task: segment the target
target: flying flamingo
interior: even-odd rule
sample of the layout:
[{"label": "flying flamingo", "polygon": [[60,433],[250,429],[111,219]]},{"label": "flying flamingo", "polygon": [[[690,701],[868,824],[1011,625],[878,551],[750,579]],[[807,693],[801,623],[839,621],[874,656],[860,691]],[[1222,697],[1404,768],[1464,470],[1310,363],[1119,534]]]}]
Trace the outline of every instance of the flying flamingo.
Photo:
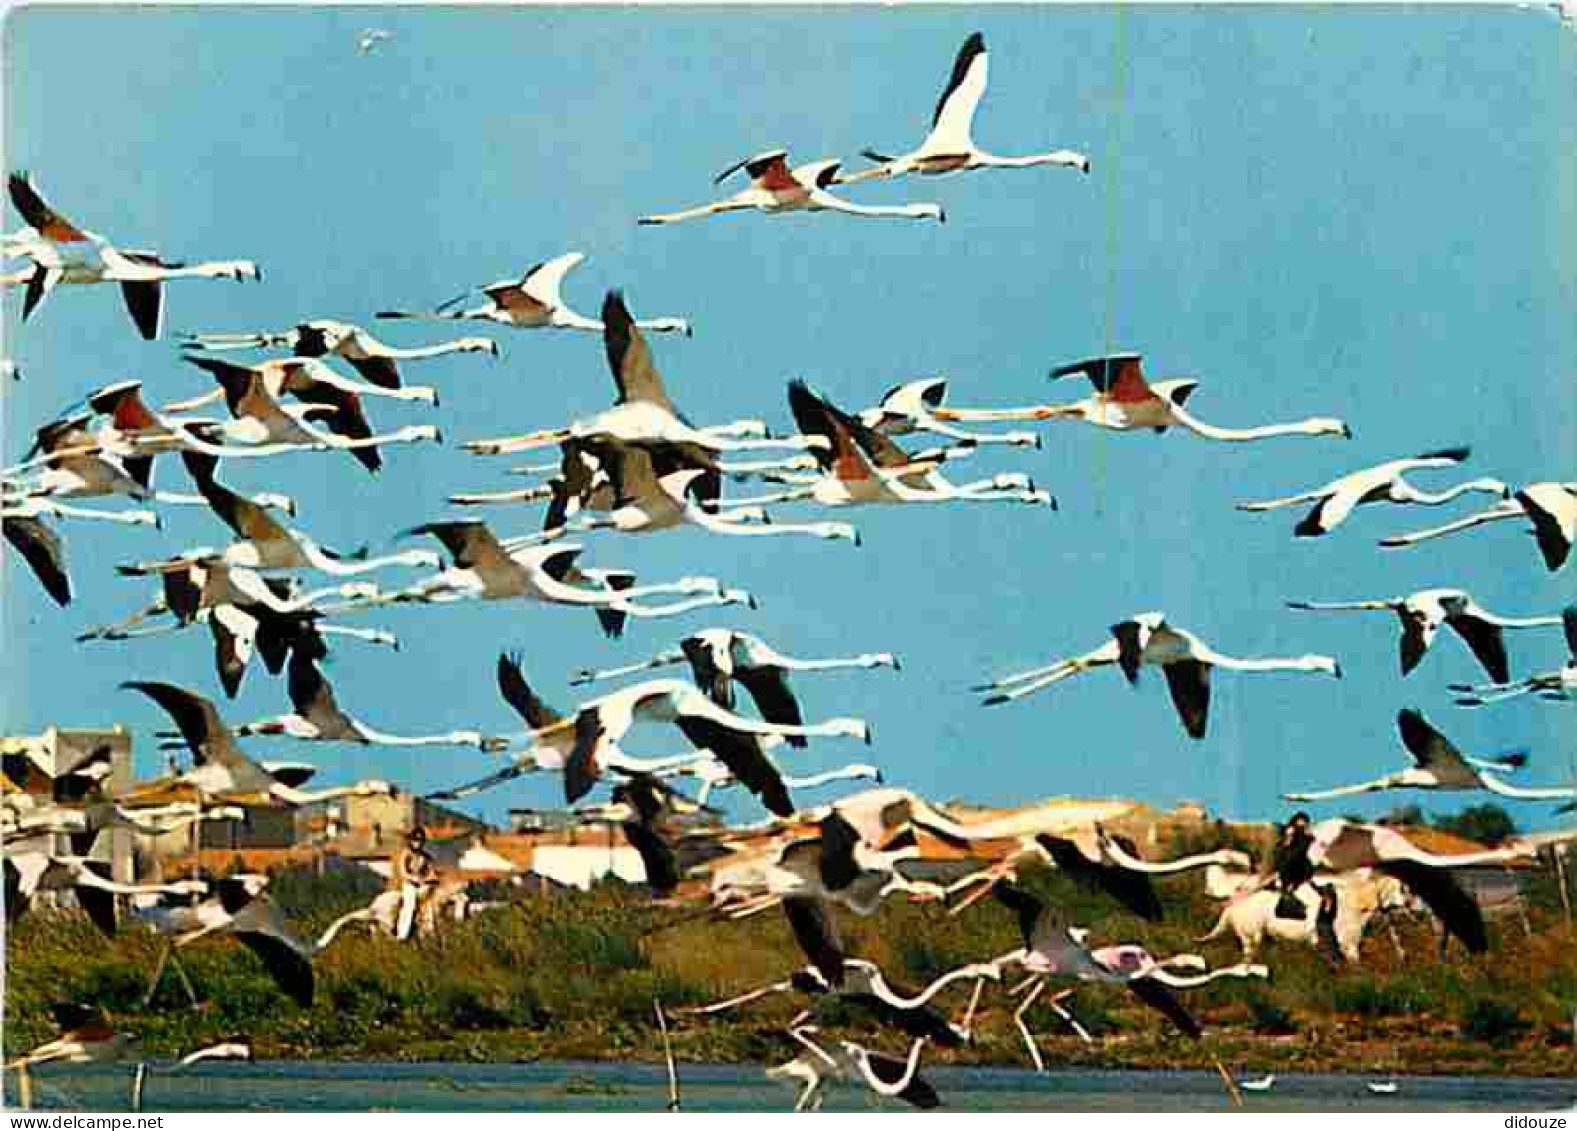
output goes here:
[{"label": "flying flamingo", "polygon": [[1337,818],[1317,823],[1299,850],[1309,866],[1340,873],[1366,867],[1398,879],[1428,906],[1449,933],[1460,939],[1471,953],[1484,953],[1489,945],[1479,905],[1452,876],[1450,869],[1485,864],[1501,864],[1535,855],[1534,849],[1518,843],[1502,848],[1455,854],[1433,854],[1416,847],[1400,832],[1384,826],[1363,824]]},{"label": "flying flamingo", "polygon": [[[780,500],[810,498],[829,506],[887,503],[1018,502],[1056,508],[1055,499],[1022,474],[1001,474],[984,480],[955,486],[940,476],[936,459],[918,461],[888,438],[832,404],[802,381],[789,382],[789,402],[797,424],[806,435],[820,437],[826,443],[815,452],[822,473],[811,478],[808,486],[785,493]],[[791,483],[800,481],[785,474],[775,477]],[[756,502],[778,501],[770,498]]]},{"label": "flying flamingo", "polygon": [[[1421,492],[1407,481],[1406,473],[1413,470],[1439,469],[1457,466],[1470,456],[1470,448],[1461,447],[1425,453],[1418,456],[1390,461],[1352,472],[1315,489],[1284,498],[1237,504],[1237,510],[1259,512],[1312,502],[1317,505],[1294,528],[1297,537],[1318,537],[1329,533],[1344,522],[1357,506],[1380,502],[1433,506],[1442,505],[1468,492],[1490,493],[1505,499],[1510,493],[1506,485],[1498,480],[1483,478],[1460,483],[1438,493]],[[1397,544],[1389,539],[1381,544]]]},{"label": "flying flamingo", "polygon": [[486,737],[476,730],[463,730],[440,734],[405,736],[382,732],[347,714],[338,706],[331,686],[323,676],[318,664],[328,654],[321,637],[308,625],[299,634],[290,655],[287,670],[287,688],[293,709],[292,713],[246,724],[235,729],[238,738],[253,735],[278,735],[306,741],[339,742],[386,746],[467,745],[488,753],[507,748],[506,740]]},{"label": "flying flamingo", "polygon": [[250,500],[228,489],[214,477],[215,461],[210,455],[186,452],[182,457],[200,492],[216,514],[234,532],[238,540],[220,551],[207,547],[191,549],[167,561],[139,563],[117,567],[118,572],[130,576],[159,573],[174,566],[180,568],[195,560],[217,558],[227,565],[266,570],[314,568],[334,576],[352,576],[391,566],[437,568],[442,562],[432,551],[407,551],[377,558],[341,555],[325,549],[306,534],[281,524]]},{"label": "flying flamingo", "polygon": [[[560,290],[565,275],[586,259],[583,253],[571,252],[532,267],[519,280],[502,280],[480,288],[489,301],[484,305],[457,311],[448,309],[466,296],[462,295],[431,312],[383,311],[375,316],[381,319],[481,320],[522,328],[550,327],[598,333],[605,333],[605,323],[584,316],[570,309],[563,301]],[[653,332],[677,332],[691,337],[691,324],[683,318],[664,317],[635,322],[636,327]]]},{"label": "flying flamingo", "polygon": [[[256,954],[279,989],[305,1010],[314,999],[315,981],[312,961],[317,949],[292,933],[276,903],[266,894],[268,879],[257,874],[235,873],[212,882],[213,894],[197,904],[169,906],[160,905],[142,910],[138,917],[167,941],[143,999],[144,1006],[153,999],[166,966],[178,951],[211,934],[229,934]],[[194,996],[183,976],[188,995]]]},{"label": "flying flamingo", "polygon": [[1527,519],[1530,523],[1543,559],[1549,571],[1554,572],[1565,564],[1577,534],[1577,483],[1542,482],[1528,485],[1510,495],[1509,499],[1480,513],[1435,528],[1384,538],[1378,544],[1388,548],[1407,546],[1476,526],[1504,520]]},{"label": "flying flamingo", "polygon": [[698,428],[688,423],[670,396],[645,339],[627,307],[621,291],[609,291],[602,307],[604,350],[616,390],[615,407],[566,426],[507,437],[467,442],[464,447],[480,454],[505,454],[563,442],[568,439],[605,435],[628,443],[655,442],[690,444],[710,454],[757,449],[805,449],[824,442],[797,437],[779,439],[765,438],[765,423],[754,419]]},{"label": "flying flamingo", "polygon": [[909,204],[889,207],[856,205],[825,191],[836,182],[841,162],[835,159],[824,159],[790,169],[787,163],[787,151],[780,149],[765,152],[738,162],[717,175],[713,184],[719,184],[735,172],[743,170],[751,179],[748,187],[723,200],[675,212],[640,217],[638,223],[644,225],[666,225],[733,211],[752,210],[773,214],[802,211],[834,211],[860,217],[947,220],[943,209],[935,203]]},{"label": "flying flamingo", "polygon": [[887,840],[880,848],[868,842],[859,829],[833,807],[817,819],[818,835],[793,837],[773,844],[763,851],[714,867],[712,879],[713,907],[734,919],[747,917],[799,897],[832,901],[864,917],[875,913],[886,895],[902,891],[917,899],[934,900],[945,898],[946,890],[934,882],[909,879],[900,865],[921,858],[922,852],[912,833]]},{"label": "flying flamingo", "polygon": [[910,174],[935,175],[986,168],[1021,168],[1044,165],[1076,168],[1087,174],[1091,170],[1088,156],[1067,149],[1022,156],[1000,156],[979,149],[972,139],[972,122],[987,85],[989,58],[982,33],[973,32],[957,53],[949,80],[938,101],[929,133],[917,149],[898,157],[885,156],[867,148],[861,155],[877,163],[876,167],[840,177],[836,183],[854,183],[875,177],[895,177]]},{"label": "flying flamingo", "polygon": [[779,653],[758,636],[736,629],[707,629],[682,639],[677,646],[640,663],[598,671],[582,670],[569,680],[572,686],[656,669],[688,662],[695,680],[720,706],[732,710],[734,699],[732,685],[736,680],[744,686],[769,721],[796,723],[800,719],[798,707],[787,679],[787,673],[888,667],[899,671],[899,659],[891,653],[867,653],[849,657],[802,660]]},{"label": "flying flamingo", "polygon": [[994,692],[982,702],[988,706],[1017,700],[1086,670],[1116,664],[1130,683],[1136,686],[1142,664],[1161,667],[1184,728],[1191,738],[1203,738],[1207,729],[1211,668],[1219,667],[1230,671],[1255,672],[1285,671],[1312,674],[1324,673],[1340,679],[1342,669],[1334,658],[1318,655],[1283,658],[1234,658],[1217,652],[1191,633],[1168,624],[1162,612],[1146,612],[1111,627],[1113,639],[1100,648],[1071,659],[1009,675],[979,686],[974,690]]},{"label": "flying flamingo", "polygon": [[[34,443],[25,458],[40,469],[25,476],[5,479],[0,485],[5,497],[88,498],[121,495],[140,502],[154,502],[170,505],[207,505],[202,496],[157,490],[152,487],[153,456],[123,457],[108,452],[99,444],[96,435],[87,427],[93,416],[92,409],[71,412],[38,428]],[[256,504],[295,515],[295,502],[288,496],[270,492],[251,496]]]},{"label": "flying flamingo", "polygon": [[665,465],[679,458],[674,445],[652,444],[633,445],[605,438],[585,442],[609,477],[611,494],[606,518],[584,518],[548,528],[541,537],[546,540],[567,532],[613,529],[629,533],[650,532],[685,525],[695,526],[713,534],[728,536],[760,536],[805,535],[828,540],[840,539],[859,544],[858,532],[849,524],[828,522],[791,524],[769,521],[764,510],[745,501],[719,500],[714,510],[693,499],[705,479],[715,478],[714,466],[680,466],[675,470],[659,473],[659,460]]},{"label": "flying flamingo", "polygon": [[[454,566],[405,589],[347,606],[357,608],[392,602],[445,603],[468,599],[492,600],[523,597],[547,603],[588,607],[597,612],[607,634],[619,635],[625,617],[649,618],[675,615],[699,608],[735,604],[753,604],[753,598],[743,590],[724,590],[713,578],[689,577],[670,583],[634,587],[634,576],[624,571],[582,570],[575,564],[582,547],[570,543],[510,550],[480,520],[432,522],[408,530],[405,535],[428,534],[438,539],[454,558]],[[697,596],[658,607],[632,603],[640,597],[674,593]]]},{"label": "flying flamingo", "polygon": [[64,542],[50,524],[44,521],[42,515],[15,514],[0,508],[0,530],[8,543],[20,554],[48,595],[61,607],[69,605],[73,596],[72,585],[65,554]]},{"label": "flying flamingo", "polygon": [[1505,771],[1517,769],[1526,762],[1526,754],[1519,752],[1489,760],[1464,755],[1451,741],[1429,724],[1420,711],[1409,708],[1398,712],[1397,727],[1403,742],[1414,762],[1412,766],[1372,781],[1313,792],[1288,793],[1283,796],[1290,801],[1311,801],[1399,788],[1451,790],[1486,790],[1500,795],[1523,800],[1563,800],[1577,797],[1577,788],[1532,789],[1510,786],[1489,770]]},{"label": "flying flamingo", "polygon": [[197,880],[186,880],[169,883],[131,884],[117,882],[111,876],[109,863],[77,855],[62,854],[12,843],[7,845],[3,865],[5,884],[6,919],[8,926],[20,921],[39,892],[71,892],[86,915],[105,936],[114,937],[117,926],[115,895],[201,895],[207,891],[207,884]]},{"label": "flying flamingo", "polygon": [[1242,429],[1227,429],[1203,422],[1185,410],[1184,404],[1200,383],[1193,378],[1175,378],[1152,382],[1143,375],[1141,354],[1124,353],[1078,361],[1051,369],[1051,378],[1084,375],[1095,389],[1091,396],[1075,403],[1004,409],[974,409],[932,408],[932,415],[940,422],[1032,421],[1074,419],[1116,431],[1152,429],[1159,433],[1175,426],[1208,439],[1226,442],[1246,442],[1286,435],[1334,435],[1351,438],[1350,428],[1340,419],[1316,417],[1292,423],[1267,425]]},{"label": "flying flamingo", "polygon": [[[1200,1026],[1171,991],[1204,985],[1221,977],[1268,977],[1265,966],[1237,965],[1190,975],[1177,973],[1171,969],[1205,971],[1205,963],[1197,955],[1179,955],[1159,961],[1134,944],[1092,949],[1087,942],[1088,931],[1070,925],[1066,914],[1031,893],[1008,883],[998,883],[991,888],[1000,903],[1016,915],[1024,945],[993,960],[993,966],[1018,965],[1031,976],[1009,993],[1024,995],[1013,1016],[1038,1071],[1045,1071],[1043,1059],[1023,1016],[1054,978],[1122,984],[1145,1004],[1161,1013],[1184,1035],[1195,1040],[1203,1035]],[[1072,990],[1057,995],[1049,1002],[1054,1006]],[[1079,1034],[1087,1040],[1089,1035],[1073,1022]]]},{"label": "flying flamingo", "polygon": [[1040,436],[1034,432],[978,433],[956,428],[943,417],[969,411],[943,408],[949,382],[939,377],[927,377],[914,380],[888,390],[877,404],[860,412],[859,419],[866,426],[889,436],[904,435],[917,431],[928,432],[943,436],[963,447],[997,444],[1040,448]]},{"label": "flying flamingo", "polygon": [[791,816],[795,810],[779,775],[755,739],[762,735],[856,737],[870,742],[869,725],[858,719],[834,719],[818,724],[786,725],[750,719],[720,708],[692,685],[679,680],[650,680],[582,704],[573,719],[559,720],[527,732],[535,742],[572,730],[575,743],[565,763],[565,798],[572,803],[590,790],[600,774],[600,760],[604,749],[615,747],[638,721],[673,722],[692,744],[717,756],[778,816]]},{"label": "flying flamingo", "polygon": [[[1163,918],[1163,907],[1149,877],[1212,867],[1249,868],[1252,862],[1244,852],[1228,848],[1159,862],[1143,860],[1135,843],[1125,835],[1109,833],[1098,823],[1060,835],[1042,832],[1018,838],[1018,850],[982,871],[962,877],[948,885],[949,894],[979,884],[974,892],[954,906],[950,912],[954,917],[988,893],[996,882],[1017,878],[1019,862],[1027,857],[1054,867],[1088,889],[1105,892],[1134,915],[1156,923]],[[969,825],[939,824],[928,814],[915,817],[916,826],[955,843],[985,838]]]},{"label": "flying flamingo", "polygon": [[1534,694],[1546,700],[1560,702],[1577,698],[1577,605],[1570,605],[1563,611],[1562,620],[1569,656],[1564,666],[1557,671],[1542,673],[1514,682],[1503,680],[1494,683],[1481,685],[1452,684],[1449,689],[1458,694],[1457,705],[1477,707]]},{"label": "flying flamingo", "polygon": [[[284,359],[249,368],[218,359],[189,355],[185,360],[208,372],[221,386],[212,394],[167,407],[166,412],[188,410],[222,395],[233,419],[205,426],[188,445],[216,456],[228,453],[205,448],[206,432],[213,430],[225,440],[262,452],[333,448],[349,451],[373,473],[382,465],[376,448],[387,443],[441,442],[441,434],[434,425],[408,426],[389,433],[373,434],[361,402],[363,395],[438,403],[433,389],[415,386],[392,389],[352,381],[337,374],[323,362],[312,359]],[[299,407],[280,404],[280,398],[288,393],[305,403]],[[328,432],[313,426],[308,418],[323,418]]]},{"label": "flying flamingo", "polygon": [[293,357],[315,359],[334,355],[348,362],[368,383],[386,389],[398,389],[403,386],[398,361],[427,359],[458,353],[486,352],[496,358],[500,353],[497,343],[487,337],[464,337],[416,348],[399,348],[382,342],[358,325],[330,319],[315,319],[302,322],[287,331],[229,334],[190,334],[182,336],[182,347],[213,352],[247,349],[280,348]]},{"label": "flying flamingo", "polygon": [[261,279],[257,265],[249,261],[218,261],[188,265],[164,262],[156,252],[118,249],[101,236],[79,228],[48,205],[33,187],[26,172],[13,172],[8,179],[9,198],[28,226],[7,240],[6,254],[27,256],[33,265],[27,279],[22,318],[24,322],[57,284],[88,285],[119,282],[127,309],[141,336],[148,341],[159,337],[162,312],[162,282],[180,278]]},{"label": "flying flamingo", "polygon": [[194,789],[201,797],[263,794],[292,806],[347,797],[392,796],[397,792],[389,783],[376,780],[363,781],[349,786],[306,792],[286,782],[287,773],[277,773],[247,757],[235,743],[232,731],[225,725],[212,702],[199,695],[170,684],[132,680],[121,687],[147,695],[171,716],[194,757],[195,768],[168,781],[142,784],[119,800],[130,801],[143,794],[159,795],[170,786],[186,786]]},{"label": "flying flamingo", "polygon": [[1562,623],[1559,617],[1507,618],[1490,613],[1478,605],[1467,591],[1453,588],[1438,588],[1416,591],[1406,596],[1381,600],[1328,603],[1298,601],[1286,603],[1292,609],[1319,611],[1390,611],[1401,621],[1400,658],[1401,672],[1404,677],[1415,668],[1427,653],[1442,625],[1450,626],[1466,644],[1493,681],[1503,684],[1510,680],[1509,665],[1502,630],[1551,626]]}]

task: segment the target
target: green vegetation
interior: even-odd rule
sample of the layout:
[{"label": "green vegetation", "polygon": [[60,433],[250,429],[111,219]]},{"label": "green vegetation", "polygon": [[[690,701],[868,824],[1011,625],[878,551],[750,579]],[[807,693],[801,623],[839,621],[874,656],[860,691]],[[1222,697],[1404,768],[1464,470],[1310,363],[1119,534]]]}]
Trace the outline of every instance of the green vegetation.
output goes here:
[{"label": "green vegetation", "polygon": [[[730,1017],[686,1019],[672,1013],[774,981],[803,962],[781,916],[771,912],[740,922],[715,923],[690,910],[653,906],[642,893],[610,883],[584,895],[531,896],[405,945],[353,926],[319,960],[317,1001],[301,1011],[279,994],[252,953],[222,936],[190,946],[181,959],[205,1005],[194,1012],[170,973],[147,1011],[137,1008],[163,942],[135,928],[108,942],[77,914],[36,912],[12,931],[6,981],[5,1055],[9,1057],[50,1037],[47,1006],[61,998],[100,1002],[161,1057],[238,1032],[249,1033],[262,1057],[521,1061],[543,1058],[652,1058],[658,1055],[651,1004],[658,997],[671,1014],[675,1052],[683,1060],[763,1063],[792,1054],[780,1031],[804,1003],[796,995],[767,1000]],[[1090,985],[1064,1003],[1100,1041],[1085,1047],[1049,1008],[1038,1004],[1027,1017],[1052,1065],[1208,1068],[1211,1050],[1242,1070],[1331,1070],[1442,1073],[1570,1074],[1574,1064],[1569,1021],[1577,1004],[1577,936],[1565,925],[1552,881],[1540,876],[1530,894],[1531,937],[1515,915],[1491,922],[1492,954],[1472,959],[1456,947],[1441,961],[1435,929],[1425,915],[1395,921],[1404,959],[1383,926],[1370,930],[1362,968],[1333,970],[1311,948],[1271,943],[1263,957],[1274,971],[1268,983],[1226,980],[1185,995],[1211,1034],[1204,1046],[1182,1041],[1120,987]],[[998,955],[1019,946],[1015,920],[989,899],[955,919],[938,906],[890,901],[877,917],[839,917],[848,951],[880,962],[894,980],[915,985],[954,965]],[[1159,955],[1195,950],[1218,910],[1194,876],[1165,880],[1166,924],[1145,924],[1054,872],[1025,872],[1024,883],[1067,907],[1098,942],[1138,941]],[[285,872],[273,891],[302,937],[314,937],[337,915],[366,901],[364,886],[340,877]],[[973,1048],[933,1059],[1023,1065],[1025,1056],[1002,989],[987,987]],[[862,1024],[855,1009],[831,1005],[822,1012],[828,1030]],[[1234,940],[1209,943],[1207,955],[1217,965],[1239,960]],[[956,1017],[969,996],[965,986],[942,999]]]}]

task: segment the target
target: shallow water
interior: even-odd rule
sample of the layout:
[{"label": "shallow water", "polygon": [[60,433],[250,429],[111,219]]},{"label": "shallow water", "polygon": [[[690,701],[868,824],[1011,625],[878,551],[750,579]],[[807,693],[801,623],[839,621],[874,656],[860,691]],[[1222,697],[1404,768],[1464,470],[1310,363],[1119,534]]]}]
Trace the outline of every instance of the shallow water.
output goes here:
[{"label": "shallow water", "polygon": [[[145,1111],[599,1111],[662,1110],[667,1102],[667,1078],[661,1065],[561,1062],[509,1065],[278,1061],[253,1063],[211,1063],[171,1078],[150,1071],[144,1099]],[[927,1071],[949,1109],[978,1111],[1212,1111],[1230,1107],[1222,1081],[1215,1074],[1192,1072],[1053,1072],[1041,1075],[1019,1069],[937,1068]],[[1248,1107],[1266,1111],[1326,1111],[1363,1110],[1536,1112],[1572,1108],[1577,1101],[1577,1082],[1571,1079],[1399,1077],[1396,1095],[1370,1094],[1363,1076],[1280,1074],[1270,1092],[1243,1094]],[[788,1085],[765,1079],[757,1067],[680,1065],[683,1105],[686,1111],[740,1112],[789,1110],[796,1095]],[[130,1093],[131,1065],[117,1066],[50,1066],[34,1072],[34,1107],[96,1111],[125,1110]],[[825,1111],[903,1107],[844,1082],[827,1088]],[[14,1082],[7,1074],[6,1102],[15,1103]]]}]

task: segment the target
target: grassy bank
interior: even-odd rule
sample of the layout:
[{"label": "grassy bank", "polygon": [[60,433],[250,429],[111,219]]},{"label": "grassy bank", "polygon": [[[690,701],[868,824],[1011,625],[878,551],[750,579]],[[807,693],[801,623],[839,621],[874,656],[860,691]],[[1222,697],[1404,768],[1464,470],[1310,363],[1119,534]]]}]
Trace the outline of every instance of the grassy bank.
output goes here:
[{"label": "grassy bank", "polygon": [[[163,942],[136,928],[109,942],[76,913],[34,913],[11,934],[7,958],[5,1056],[23,1051],[52,1036],[46,1007],[60,999],[99,1002],[142,1038],[149,1055],[166,1056],[239,1032],[251,1034],[260,1057],[508,1061],[554,1058],[654,1058],[653,997],[670,1009],[712,1001],[780,978],[803,961],[778,913],[721,925],[649,903],[641,893],[609,885],[589,893],[538,897],[495,909],[406,945],[353,928],[318,960],[317,1001],[302,1011],[279,994],[250,951],[224,937],[197,943],[182,959],[205,1005],[191,1011],[175,978],[168,975],[148,1010],[137,1008]],[[1036,1007],[1028,1016],[1053,1066],[1207,1068],[1211,1051],[1244,1070],[1381,1071],[1434,1074],[1570,1075],[1577,1069],[1570,1022],[1577,1007],[1577,937],[1564,925],[1553,888],[1535,886],[1529,936],[1516,916],[1492,924],[1492,952],[1473,959],[1457,948],[1442,962],[1427,918],[1396,923],[1407,957],[1400,959],[1383,927],[1366,938],[1363,967],[1334,971],[1308,948],[1273,943],[1264,956],[1273,969],[1269,983],[1218,982],[1185,997],[1210,1034],[1201,1046],[1179,1038],[1118,987],[1086,986],[1067,1004],[1100,1041],[1081,1044],[1050,1011]],[[1020,945],[1012,916],[988,901],[953,919],[938,907],[893,902],[869,920],[840,917],[848,952],[878,961],[897,980],[918,983],[954,966],[1000,954]],[[1197,948],[1217,909],[1186,877],[1163,884],[1168,923],[1146,925],[1051,873],[1026,874],[1026,883],[1071,908],[1099,942],[1140,940],[1159,955]],[[730,1017],[676,1021],[672,1039],[682,1060],[765,1063],[789,1054],[780,1030],[804,1000],[781,995]],[[275,894],[304,938],[368,897],[352,884],[284,875]],[[987,990],[974,1048],[930,1054],[937,1061],[1021,1065],[1027,1061],[1003,994]],[[860,1019],[835,1002],[823,1008],[824,1027],[861,1032]],[[1205,952],[1216,964],[1237,961],[1236,942],[1222,938]],[[944,1001],[956,1011],[968,996],[961,990]]]}]

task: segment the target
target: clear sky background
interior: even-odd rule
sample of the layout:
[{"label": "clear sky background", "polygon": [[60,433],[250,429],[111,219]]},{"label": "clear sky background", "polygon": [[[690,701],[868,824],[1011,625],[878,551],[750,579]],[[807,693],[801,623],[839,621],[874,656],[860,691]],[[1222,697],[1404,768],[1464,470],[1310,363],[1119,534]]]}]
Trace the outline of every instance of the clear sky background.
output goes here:
[{"label": "clear sky background", "polygon": [[[917,374],[946,373],[960,406],[1079,399],[1083,384],[1047,382],[1048,366],[1113,349],[1142,349],[1151,376],[1197,375],[1191,410],[1225,426],[1340,415],[1356,438],[1280,439],[1246,447],[1061,424],[1044,429],[1045,450],[986,454],[955,469],[960,479],[1022,468],[1061,499],[1060,513],[1011,505],[850,509],[865,546],[796,539],[728,539],[690,530],[588,538],[588,564],[631,567],[651,581],[702,571],[756,592],[762,608],[633,624],[622,643],[603,640],[588,613],[516,601],[388,610],[358,618],[399,632],[402,652],[343,644],[328,669],[342,706],[388,732],[519,728],[492,685],[495,656],[516,648],[543,696],[568,709],[574,669],[634,661],[710,624],[743,626],[795,656],[897,651],[905,669],[797,678],[807,717],[867,716],[876,745],[823,740],[790,759],[797,770],[869,758],[926,795],[1002,804],[1061,794],[1200,802],[1233,818],[1275,818],[1281,792],[1368,778],[1404,765],[1394,712],[1416,705],[1470,753],[1529,745],[1538,784],[1570,780],[1575,738],[1570,708],[1530,701],[1474,712],[1452,707],[1445,684],[1481,676],[1462,644],[1447,634],[1409,680],[1399,678],[1393,618],[1287,612],[1284,598],[1343,600],[1458,584],[1509,616],[1553,612],[1573,598],[1572,572],[1548,575],[1523,527],[1508,523],[1411,550],[1380,551],[1374,541],[1476,509],[1366,507],[1330,538],[1293,540],[1297,511],[1248,516],[1234,502],[1293,493],[1378,461],[1461,443],[1475,448],[1462,476],[1492,474],[1513,483],[1573,477],[1577,335],[1577,37],[1544,11],[1506,7],[897,7],[841,8],[25,8],[5,22],[5,152],[67,216],[122,243],[185,259],[252,257],[264,267],[262,284],[184,281],[167,288],[166,341],[142,343],[113,288],[62,288],[21,328],[19,292],[5,300],[6,349],[27,375],[0,393],[8,462],[61,406],[107,381],[139,376],[156,404],[212,387],[178,358],[172,332],[281,329],[310,316],[359,320],[400,345],[437,339],[446,328],[370,322],[375,309],[428,305],[572,249],[590,256],[566,287],[570,303],[594,316],[607,287],[624,287],[637,314],[692,317],[695,338],[655,337],[656,358],[683,410],[700,422],[755,416],[787,431],[786,380],[801,375],[852,409]],[[456,441],[561,424],[609,405],[612,389],[596,335],[498,328],[502,361],[467,355],[407,366],[406,381],[440,386],[446,445],[391,448],[376,479],[340,452],[231,463],[221,473],[236,488],[287,490],[302,503],[297,525],[328,545],[385,547],[396,530],[445,515],[448,492],[502,486],[510,462],[464,454]],[[75,645],[74,634],[142,606],[153,587],[113,575],[112,564],[223,541],[227,530],[203,509],[174,509],[161,532],[73,522],[64,528],[79,600],[61,612],[6,551],[0,721],[8,732],[123,722],[136,730],[141,771],[159,767],[149,732],[167,720],[120,680],[167,679],[221,699],[204,630],[123,645]],[[991,48],[991,83],[976,120],[976,141],[1000,153],[1078,148],[1095,169],[1004,171],[852,187],[860,202],[940,201],[948,224],[747,214],[649,230],[635,217],[714,199],[711,175],[741,157],[783,145],[796,161],[918,143],[959,44],[978,28]],[[1114,670],[1093,673],[1006,708],[979,708],[971,683],[1100,645],[1111,622],[1155,608],[1231,655],[1336,654],[1347,678],[1218,675],[1208,738],[1186,739],[1157,672],[1133,693]],[[471,750],[394,751],[251,741],[254,756],[315,759],[326,783],[377,775],[423,791],[489,771],[496,759]],[[225,716],[235,723],[289,709],[282,684],[255,665]],[[557,777],[529,778],[469,803],[487,817],[560,800]],[[1509,638],[1515,673],[1558,668],[1566,649],[1557,629]],[[1321,808],[1376,813],[1412,799],[1448,812],[1479,797],[1395,793]],[[537,528],[536,506],[488,512],[501,534]],[[385,429],[418,420],[416,407],[374,401],[370,414]],[[629,742],[637,754],[674,751],[679,736],[656,730]],[[372,25],[394,33],[370,58],[356,55],[357,32]],[[1545,804],[1517,810],[1525,825],[1549,823]],[[159,482],[188,489],[173,460]]]}]

